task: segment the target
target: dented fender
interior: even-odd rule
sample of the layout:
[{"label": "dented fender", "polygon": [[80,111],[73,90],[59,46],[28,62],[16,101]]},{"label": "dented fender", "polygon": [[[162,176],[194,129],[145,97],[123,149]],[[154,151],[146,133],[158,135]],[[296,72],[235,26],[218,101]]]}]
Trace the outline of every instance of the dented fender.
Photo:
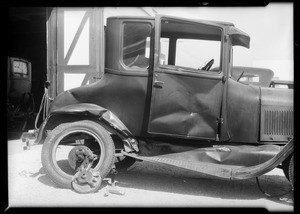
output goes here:
[{"label": "dented fender", "polygon": [[42,138],[43,133],[46,126],[49,120],[55,115],[59,115],[59,114],[63,115],[70,114],[85,116],[91,116],[97,119],[107,130],[116,134],[121,138],[124,143],[125,151],[128,152],[134,151],[138,152],[139,151],[138,147],[138,143],[134,136],[122,122],[119,118],[110,111],[109,110],[97,105],[89,103],[79,103],[77,104],[73,104],[61,107],[54,110],[49,114],[40,127],[37,138],[36,142],[39,142]]}]

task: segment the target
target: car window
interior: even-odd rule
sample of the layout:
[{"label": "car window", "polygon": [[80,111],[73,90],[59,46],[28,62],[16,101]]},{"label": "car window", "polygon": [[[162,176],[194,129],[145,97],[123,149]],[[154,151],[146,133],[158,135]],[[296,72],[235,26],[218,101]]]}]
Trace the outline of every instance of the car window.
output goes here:
[{"label": "car window", "polygon": [[123,62],[127,67],[134,68],[147,68],[149,65],[149,53],[150,43],[151,25],[148,23],[139,23],[129,22],[124,24],[123,33],[123,45],[122,56]]},{"label": "car window", "polygon": [[198,70],[220,72],[221,64],[222,38],[222,30],[220,27],[208,24],[192,22],[181,20],[162,18],[161,25],[159,55],[159,65],[166,65],[170,68],[174,67],[177,70],[179,66],[181,70],[188,71],[197,72]]},{"label": "car window", "polygon": [[177,39],[176,46],[176,50],[175,65],[187,67],[195,69],[203,69],[209,62],[209,61],[213,59],[214,61],[213,67],[219,67],[220,65],[220,58],[221,42],[219,41],[214,41],[194,39]]}]

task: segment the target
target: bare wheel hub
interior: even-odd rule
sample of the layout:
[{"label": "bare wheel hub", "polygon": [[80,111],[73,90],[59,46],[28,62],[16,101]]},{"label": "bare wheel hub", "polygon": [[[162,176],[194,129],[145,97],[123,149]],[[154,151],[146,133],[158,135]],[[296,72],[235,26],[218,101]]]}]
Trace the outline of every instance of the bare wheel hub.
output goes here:
[{"label": "bare wheel hub", "polygon": [[79,193],[87,193],[94,192],[100,187],[102,180],[99,172],[91,169],[87,170],[83,170],[76,173],[72,182],[72,186],[75,191]]},{"label": "bare wheel hub", "polygon": [[71,167],[76,170],[78,171],[74,176],[71,184],[73,188],[76,192],[83,193],[87,193],[94,192],[100,187],[102,180],[102,179],[99,172],[95,170],[91,169],[91,167],[93,163],[97,158],[89,148],[85,146],[75,146],[70,152],[68,156],[68,160]]},{"label": "bare wheel hub", "polygon": [[93,153],[88,147],[84,146],[76,146],[70,151],[68,157],[68,161],[70,165],[73,169],[78,171],[80,167],[87,168],[89,163],[92,162],[97,159],[97,156],[93,154]]}]

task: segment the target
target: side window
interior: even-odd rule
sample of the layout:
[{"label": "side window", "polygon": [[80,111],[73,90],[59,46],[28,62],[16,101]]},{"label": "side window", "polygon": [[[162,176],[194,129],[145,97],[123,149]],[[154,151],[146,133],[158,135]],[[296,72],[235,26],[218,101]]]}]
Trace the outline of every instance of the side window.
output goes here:
[{"label": "side window", "polygon": [[150,46],[151,25],[148,23],[144,23],[128,22],[124,24],[123,33],[123,48],[122,53],[123,62],[127,67],[134,68],[146,68],[149,66]]},{"label": "side window", "polygon": [[202,69],[210,62],[208,61],[214,60],[213,67],[220,67],[221,42],[219,41],[204,40],[194,39],[177,39],[176,46],[176,50],[175,65],[177,66],[181,66],[196,69]]},{"label": "side window", "polygon": [[198,72],[198,70],[207,71],[221,72],[221,66],[222,36],[223,32],[221,27],[219,26],[207,24],[169,18],[161,18],[160,43],[160,65],[168,65],[169,69],[191,72]]}]

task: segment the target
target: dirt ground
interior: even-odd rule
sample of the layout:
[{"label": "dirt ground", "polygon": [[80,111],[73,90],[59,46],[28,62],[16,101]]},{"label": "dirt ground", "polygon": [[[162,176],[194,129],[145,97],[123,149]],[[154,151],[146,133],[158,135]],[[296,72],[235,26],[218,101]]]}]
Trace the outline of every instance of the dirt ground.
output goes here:
[{"label": "dirt ground", "polygon": [[[163,165],[158,165],[145,162],[137,162],[126,172],[120,172],[116,175],[117,185],[120,190],[125,191],[125,195],[119,195],[111,194],[104,196],[110,186],[103,183],[102,187],[98,192],[91,194],[79,194],[71,190],[58,188],[44,172],[41,162],[41,145],[31,146],[30,150],[23,150],[24,144],[19,140],[8,141],[8,181],[9,193],[8,197],[9,201],[8,209],[11,207],[201,207],[236,207],[243,208],[247,207],[264,208],[270,211],[294,211],[292,194],[288,194],[280,197],[269,198],[259,191],[255,179],[236,181],[231,181],[219,179],[213,179],[203,175]],[[281,169],[274,169],[274,170],[259,178],[262,188],[268,193],[277,195],[285,192],[289,190],[289,184]]]}]

